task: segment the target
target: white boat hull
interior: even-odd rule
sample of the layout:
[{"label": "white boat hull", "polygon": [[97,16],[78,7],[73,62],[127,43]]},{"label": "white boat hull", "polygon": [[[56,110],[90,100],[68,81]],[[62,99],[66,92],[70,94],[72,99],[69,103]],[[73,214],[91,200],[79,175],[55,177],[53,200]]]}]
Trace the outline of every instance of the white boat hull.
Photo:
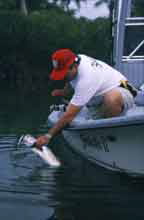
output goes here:
[{"label": "white boat hull", "polygon": [[[64,129],[62,133],[65,139],[69,144],[67,145],[78,153],[94,163],[111,170],[126,173],[131,176],[144,176],[144,107],[140,108],[139,107],[134,109],[129,114],[125,116],[106,119],[90,120],[85,119],[79,115],[77,118],[71,125],[70,127]],[[49,117],[49,121],[54,125],[60,116],[61,112],[53,111]]]},{"label": "white boat hull", "polygon": [[129,125],[131,126],[107,128],[84,130],[64,130],[63,132],[64,138],[68,141],[69,145],[76,151],[85,157],[89,160],[95,163],[111,170],[116,171],[124,172],[130,175],[136,176],[140,175],[144,175],[144,125]]}]

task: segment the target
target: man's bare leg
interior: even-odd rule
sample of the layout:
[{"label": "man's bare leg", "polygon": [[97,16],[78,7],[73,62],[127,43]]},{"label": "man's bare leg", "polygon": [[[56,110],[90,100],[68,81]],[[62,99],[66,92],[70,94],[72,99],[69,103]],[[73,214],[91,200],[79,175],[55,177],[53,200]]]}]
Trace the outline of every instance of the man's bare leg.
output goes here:
[{"label": "man's bare leg", "polygon": [[106,93],[103,98],[103,102],[102,109],[104,116],[105,117],[114,117],[120,115],[121,111],[122,113],[124,102],[123,104],[123,99],[120,92],[116,89],[112,89],[112,90]]}]

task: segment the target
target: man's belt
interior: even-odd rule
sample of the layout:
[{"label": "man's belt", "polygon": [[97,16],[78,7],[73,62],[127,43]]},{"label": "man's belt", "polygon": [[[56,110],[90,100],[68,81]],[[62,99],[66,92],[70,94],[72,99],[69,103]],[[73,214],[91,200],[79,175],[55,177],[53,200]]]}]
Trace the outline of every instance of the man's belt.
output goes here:
[{"label": "man's belt", "polygon": [[130,91],[130,92],[133,96],[134,98],[137,94],[137,89],[127,81],[123,80],[122,81],[121,79],[120,84],[119,86],[126,89]]}]

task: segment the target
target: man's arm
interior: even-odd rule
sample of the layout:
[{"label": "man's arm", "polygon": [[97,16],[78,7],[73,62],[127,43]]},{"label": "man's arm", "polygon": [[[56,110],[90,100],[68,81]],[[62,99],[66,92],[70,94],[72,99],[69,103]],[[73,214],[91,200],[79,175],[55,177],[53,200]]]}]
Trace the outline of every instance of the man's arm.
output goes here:
[{"label": "man's arm", "polygon": [[49,128],[48,135],[45,135],[38,138],[36,144],[38,148],[41,148],[42,145],[47,144],[49,143],[50,139],[56,135],[58,133],[74,119],[77,114],[81,109],[81,107],[73,105],[74,104],[69,104],[69,106],[68,106],[66,111],[54,126],[50,129]]},{"label": "man's arm", "polygon": [[71,87],[69,83],[66,83],[63,89],[56,89],[52,91],[51,95],[54,96],[68,96],[72,94],[73,92]]}]

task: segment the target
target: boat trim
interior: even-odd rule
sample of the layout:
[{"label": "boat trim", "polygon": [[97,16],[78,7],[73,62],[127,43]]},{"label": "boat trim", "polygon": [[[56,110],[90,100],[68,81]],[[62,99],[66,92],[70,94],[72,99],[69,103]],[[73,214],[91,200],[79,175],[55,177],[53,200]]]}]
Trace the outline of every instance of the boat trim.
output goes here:
[{"label": "boat trim", "polygon": [[110,128],[115,127],[122,127],[137,126],[137,125],[142,126],[144,125],[144,115],[142,119],[142,117],[140,117],[139,120],[132,121],[134,120],[127,121],[129,120],[124,120],[124,117],[123,120],[118,122],[118,120],[115,120],[115,121],[110,118],[108,119],[99,119],[94,121],[90,123],[90,121],[88,124],[88,120],[86,123],[76,124],[77,123],[70,125],[71,126],[64,128],[67,130],[79,130],[96,129]]}]

